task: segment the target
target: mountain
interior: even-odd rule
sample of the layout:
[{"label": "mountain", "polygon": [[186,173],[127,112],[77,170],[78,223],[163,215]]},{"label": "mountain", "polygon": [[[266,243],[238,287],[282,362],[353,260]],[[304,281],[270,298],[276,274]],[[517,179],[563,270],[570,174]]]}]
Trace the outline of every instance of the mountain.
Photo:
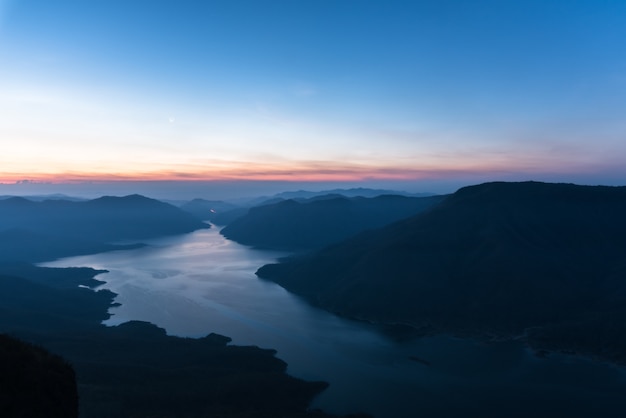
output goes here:
[{"label": "mountain", "polygon": [[55,259],[68,256],[90,254],[109,251],[134,248],[139,245],[115,245],[97,241],[88,237],[84,238],[58,234],[47,234],[35,232],[29,230],[13,228],[0,231],[0,262],[12,261],[31,262],[35,262]]},{"label": "mountain", "polygon": [[[38,195],[27,195],[22,197],[28,200],[35,201],[55,200],[76,201],[84,201],[89,199],[84,198],[65,195],[66,194],[54,193],[56,194]],[[15,197],[19,197],[14,195],[1,195],[0,200],[3,200]]]},{"label": "mountain", "polygon": [[243,244],[264,248],[296,250],[319,248],[340,241],[366,229],[376,228],[423,211],[442,200],[442,196],[422,197],[409,197],[393,195],[385,195],[372,198],[355,197],[349,198],[338,195],[326,195],[299,201],[291,199],[251,208],[247,214],[227,225],[221,232],[225,237]]},{"label": "mountain", "polygon": [[225,225],[229,223],[233,220],[247,213],[248,209],[247,207],[243,207],[222,201],[207,200],[198,198],[188,202],[180,206],[181,209],[193,215],[199,219],[209,221],[218,225]]},{"label": "mountain", "polygon": [[279,193],[273,196],[274,198],[287,199],[307,199],[320,196],[329,195],[339,195],[347,197],[362,197],[371,198],[384,195],[397,195],[411,197],[422,197],[433,196],[433,193],[410,193],[401,191],[382,189],[358,188],[353,188],[349,189],[335,189],[316,192],[302,190],[285,192]]},{"label": "mountain", "polygon": [[249,198],[242,198],[230,200],[231,203],[244,207],[252,207],[260,205],[276,203],[285,200],[295,200],[299,201],[327,195],[335,195],[347,197],[364,197],[371,198],[383,195],[397,195],[411,197],[422,197],[435,196],[435,193],[411,193],[402,191],[382,189],[358,188],[352,188],[348,189],[335,189],[320,191],[310,191],[302,190],[281,192],[270,196],[260,196]]},{"label": "mountain", "polygon": [[428,193],[411,193],[396,191],[379,189],[357,188],[350,189],[336,189],[318,192],[306,191],[302,190],[296,191],[283,192],[272,196],[263,196],[250,199],[241,199],[230,202],[203,199],[199,198],[177,205],[183,210],[195,216],[199,219],[209,221],[217,225],[227,225],[248,213],[249,208],[253,207],[277,204],[286,200],[294,200],[300,202],[315,199],[327,199],[331,197],[364,197],[371,198],[386,195],[395,195],[411,197],[423,197],[434,196],[434,194]]},{"label": "mountain", "polygon": [[71,255],[75,255],[122,248],[109,243],[118,241],[151,238],[165,235],[185,233],[208,226],[191,215],[169,204],[137,195],[123,197],[104,197],[88,201],[49,200],[36,202],[20,197],[13,197],[0,201],[0,260],[41,261]]},{"label": "mountain", "polygon": [[0,333],[0,368],[2,375],[0,382],[0,410],[4,418],[18,417],[41,418],[67,418],[78,417],[78,396],[74,370],[70,365],[61,358],[48,352],[44,349]]},{"label": "mountain", "polygon": [[626,187],[585,186],[524,182],[520,183],[488,183],[461,189],[428,211],[377,230],[365,232],[344,242],[301,257],[262,267],[257,273],[260,277],[269,279],[327,309],[349,316],[377,322],[402,323],[432,331],[506,338],[524,338],[535,347],[573,351],[626,364],[626,202]]},{"label": "mountain", "polygon": [[[85,202],[52,201],[36,202],[21,198],[11,198],[0,202],[0,417],[71,417],[79,415],[84,418],[179,417],[250,417],[339,418],[334,415],[308,410],[313,398],[328,386],[323,382],[307,382],[287,375],[287,364],[276,357],[274,350],[230,345],[228,337],[212,334],[197,339],[168,336],[165,331],[149,323],[133,321],[112,327],[101,324],[108,318],[115,294],[108,290],[93,290],[102,283],[93,276],[105,271],[86,268],[53,269],[38,267],[28,262],[128,247],[108,243],[114,241],[186,232],[208,226],[190,215],[170,205],[133,194],[123,198],[105,197]],[[4,333],[44,348],[45,350],[3,338]],[[56,356],[50,356],[48,352],[62,356],[72,367]]]}]

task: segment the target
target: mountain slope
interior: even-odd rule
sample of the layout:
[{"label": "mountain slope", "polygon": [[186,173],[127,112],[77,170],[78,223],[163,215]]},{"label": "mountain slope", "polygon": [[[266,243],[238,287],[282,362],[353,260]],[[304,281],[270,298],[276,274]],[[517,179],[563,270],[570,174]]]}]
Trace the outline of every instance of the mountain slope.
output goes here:
[{"label": "mountain slope", "polygon": [[181,209],[189,213],[202,220],[208,220],[214,223],[221,224],[226,224],[230,222],[231,218],[234,219],[246,213],[247,209],[227,202],[199,199],[194,199],[180,206]]},{"label": "mountain slope", "polygon": [[415,197],[422,197],[433,196],[433,193],[409,193],[400,191],[384,189],[373,189],[358,187],[360,188],[342,189],[335,189],[316,192],[302,190],[278,193],[272,197],[274,198],[287,199],[306,199],[328,195],[339,195],[350,198],[355,197],[373,198],[383,195],[395,195]]},{"label": "mountain slope", "polygon": [[185,233],[208,226],[182,210],[162,202],[137,195],[122,197],[104,197],[89,201],[71,201],[53,200],[38,202],[16,197],[0,201],[0,260],[40,261],[64,256],[103,251],[120,248],[107,243],[116,241],[144,239],[165,235]]},{"label": "mountain slope", "polygon": [[65,418],[78,417],[78,396],[74,369],[60,357],[53,355],[41,348],[21,341],[0,333],[0,369],[2,373],[0,380],[0,409],[3,417],[56,418]]},{"label": "mountain slope", "polygon": [[375,231],[366,232],[352,239],[301,258],[262,267],[257,274],[261,277],[268,278],[326,308],[347,315],[374,321],[401,322],[447,331],[513,336],[525,332],[547,345],[560,346],[557,332],[570,336],[590,327],[600,328],[608,319],[622,332],[607,332],[603,338],[611,339],[621,349],[600,353],[599,341],[584,344],[572,337],[566,347],[578,346],[578,350],[626,362],[626,328],[616,318],[626,319],[626,199],[626,187],[597,187],[527,182],[523,183],[490,183],[461,189],[427,212]]},{"label": "mountain slope", "polygon": [[425,197],[409,197],[388,195],[371,198],[350,198],[334,195],[324,196],[302,201],[287,200],[272,204],[254,207],[244,216],[232,222],[220,232],[226,237],[243,244],[266,248],[297,250],[319,248],[342,240],[364,230],[376,228],[423,211],[440,201],[443,197],[439,196]]}]

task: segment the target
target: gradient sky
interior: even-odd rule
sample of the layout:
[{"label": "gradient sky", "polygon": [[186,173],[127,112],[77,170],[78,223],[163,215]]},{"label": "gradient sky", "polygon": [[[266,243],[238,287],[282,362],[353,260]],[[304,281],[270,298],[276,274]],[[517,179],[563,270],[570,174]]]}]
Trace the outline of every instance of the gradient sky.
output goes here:
[{"label": "gradient sky", "polygon": [[485,180],[525,180],[566,181],[587,184],[626,184],[626,1],[443,0],[415,1],[321,0],[249,1],[131,0],[0,0],[0,182],[9,183],[25,179],[50,182],[121,180],[214,180],[380,182],[467,184]]}]

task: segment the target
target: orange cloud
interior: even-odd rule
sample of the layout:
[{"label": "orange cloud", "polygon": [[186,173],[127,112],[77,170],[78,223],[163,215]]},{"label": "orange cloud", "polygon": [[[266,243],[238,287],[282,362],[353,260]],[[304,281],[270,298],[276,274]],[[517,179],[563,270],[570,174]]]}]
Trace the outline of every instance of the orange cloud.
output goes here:
[{"label": "orange cloud", "polygon": [[601,171],[608,168],[592,164],[560,164],[531,157],[513,159],[509,156],[484,156],[487,158],[470,158],[450,155],[445,158],[438,158],[411,163],[406,161],[395,165],[388,161],[364,163],[324,161],[286,161],[262,163],[242,161],[238,162],[218,161],[198,161],[191,164],[163,164],[156,166],[149,164],[137,164],[128,170],[105,165],[88,170],[75,169],[71,170],[51,170],[47,171],[43,168],[36,172],[8,171],[0,172],[0,183],[14,183],[24,180],[51,183],[66,183],[140,181],[236,181],[240,180],[318,182],[360,181],[371,180],[411,180],[469,178],[476,176],[488,176],[494,178],[515,174],[554,173],[589,173]]}]

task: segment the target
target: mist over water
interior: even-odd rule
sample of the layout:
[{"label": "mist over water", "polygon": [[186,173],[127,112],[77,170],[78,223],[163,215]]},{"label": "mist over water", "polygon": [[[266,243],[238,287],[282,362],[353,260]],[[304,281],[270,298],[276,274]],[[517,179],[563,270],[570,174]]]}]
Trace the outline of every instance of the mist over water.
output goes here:
[{"label": "mist over water", "polygon": [[254,274],[257,268],[287,254],[252,249],[227,240],[219,234],[218,227],[185,235],[149,241],[145,248],[68,258],[45,264],[54,267],[87,266],[110,271],[98,277],[107,283],[102,286],[118,294],[116,301],[121,305],[110,310],[112,317],[105,323],[114,325],[130,320],[145,320],[164,328],[172,335],[198,337],[214,332],[231,337],[236,345],[254,345],[278,350],[277,356],[287,362],[292,375],[306,379],[328,381],[331,385],[312,405],[334,413],[368,412],[380,418],[390,417],[518,416],[619,417],[626,413],[626,379],[621,369],[565,355],[552,354],[547,358],[538,358],[518,342],[484,343],[441,336],[401,341],[386,337],[377,327],[337,317],[312,306],[273,283],[260,280]]}]

